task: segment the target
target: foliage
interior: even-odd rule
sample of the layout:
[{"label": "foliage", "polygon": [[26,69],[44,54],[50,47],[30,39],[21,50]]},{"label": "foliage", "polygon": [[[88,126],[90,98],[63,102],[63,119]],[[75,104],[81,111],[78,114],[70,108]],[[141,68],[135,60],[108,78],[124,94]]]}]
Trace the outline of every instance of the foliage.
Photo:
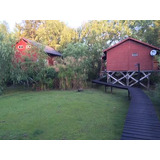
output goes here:
[{"label": "foliage", "polygon": [[158,20],[135,20],[133,21],[129,21],[131,22],[129,27],[131,28],[132,32],[132,37],[148,43],[156,46],[159,46],[160,44],[159,37],[160,39],[160,21]]},{"label": "foliage", "polygon": [[159,41],[160,31],[159,27],[160,25],[160,21],[158,20],[95,20],[89,21],[85,23],[80,27],[77,30],[77,31],[69,27],[64,23],[60,21],[56,20],[26,20],[19,24],[16,24],[17,31],[16,33],[18,38],[19,38],[23,36],[30,39],[36,40],[57,49],[63,50],[68,43],[81,41],[82,42],[88,41],[89,44],[94,44],[95,41],[98,42],[102,43],[102,46],[105,48],[120,41],[129,36],[131,36],[138,39],[149,43],[155,45],[160,45]]},{"label": "foliage", "polygon": [[153,72],[150,77],[150,83],[153,87],[154,86],[159,82],[160,78],[160,74],[157,72],[153,73],[155,72]]},{"label": "foliage", "polygon": [[97,21],[99,20],[94,20],[92,21],[88,21],[90,22],[86,23],[81,27],[81,31],[80,38],[82,41],[86,41],[91,45],[97,42],[101,44],[102,44],[103,48],[100,49],[103,49],[131,35],[131,30],[129,27],[129,22],[127,21],[119,21],[115,20],[109,21],[105,20]]},{"label": "foliage", "polygon": [[20,38],[24,37],[32,40],[35,40],[37,36],[37,29],[38,29],[40,24],[43,23],[42,21],[38,20],[26,20],[22,21],[20,24],[16,24],[16,33],[15,33],[17,37],[17,40]]},{"label": "foliage", "polygon": [[56,50],[59,49],[59,50],[63,48],[68,43],[75,41],[76,37],[76,33],[75,30],[68,27],[62,22],[61,22],[57,20],[49,20],[42,22],[37,31],[37,36],[36,40],[37,40],[56,49]]},{"label": "foliage", "polygon": [[65,46],[66,44],[71,42],[75,42],[77,38],[77,34],[75,30],[66,26],[64,23],[58,20],[26,20],[21,23],[22,24],[17,24],[16,27],[17,31],[16,32],[17,38],[23,37],[34,40],[54,48],[57,50],[62,50]]},{"label": "foliage", "polygon": [[4,22],[0,24],[0,94],[1,94],[6,85],[9,80],[10,76],[11,65],[11,61],[13,56],[14,51],[13,50],[12,44],[15,43],[15,42],[12,36],[11,35],[10,33],[9,35],[7,24]]},{"label": "foliage", "polygon": [[78,42],[76,43],[72,43],[68,44],[66,48],[63,51],[63,55],[64,59],[55,66],[58,70],[59,71],[58,76],[60,80],[60,87],[64,89],[73,88],[78,88],[85,87],[87,81],[97,77],[97,73],[99,73],[100,65],[100,60],[101,54],[99,53],[103,52],[100,50],[101,45],[99,43],[95,43],[95,44],[89,46],[87,43]]},{"label": "foliage", "polygon": [[158,118],[160,119],[160,83],[158,82],[153,90],[151,90],[147,92],[146,92],[151,99],[154,104],[155,109],[157,113]]},{"label": "foliage", "polygon": [[63,58],[55,67],[59,69],[58,75],[60,82],[60,88],[65,89],[69,89],[73,88],[75,89],[79,88],[84,87],[87,79],[87,63],[86,65],[87,60],[87,56],[88,50],[87,45],[80,43],[76,43],[72,44],[68,44],[66,48],[63,51],[64,60]]},{"label": "foliage", "polygon": [[[156,84],[160,83],[160,73],[158,72],[153,72],[150,77],[150,83],[154,88]],[[159,62],[158,68],[159,67],[160,69],[160,56],[158,55],[156,55],[155,58],[155,60]]]}]

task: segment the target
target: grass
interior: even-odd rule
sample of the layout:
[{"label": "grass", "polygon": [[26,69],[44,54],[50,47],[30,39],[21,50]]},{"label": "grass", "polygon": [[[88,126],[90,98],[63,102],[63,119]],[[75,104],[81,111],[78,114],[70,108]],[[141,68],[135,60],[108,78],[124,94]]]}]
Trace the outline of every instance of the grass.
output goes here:
[{"label": "grass", "polygon": [[159,98],[158,100],[156,96],[155,98],[155,94],[157,94],[154,89],[148,91],[146,90],[144,91],[148,96],[151,100],[154,106],[156,112],[159,120],[160,120],[160,108],[159,101],[160,103]]},{"label": "grass", "polygon": [[110,92],[106,93],[102,90],[98,89],[87,89],[82,92],[72,91],[46,91],[38,92],[22,90],[16,90],[12,89],[7,91],[4,95],[0,96],[0,139],[9,140],[15,139],[32,140],[116,140],[120,139],[122,133],[126,115],[128,110],[129,102],[127,98],[127,93],[126,91],[114,89],[112,95]]}]

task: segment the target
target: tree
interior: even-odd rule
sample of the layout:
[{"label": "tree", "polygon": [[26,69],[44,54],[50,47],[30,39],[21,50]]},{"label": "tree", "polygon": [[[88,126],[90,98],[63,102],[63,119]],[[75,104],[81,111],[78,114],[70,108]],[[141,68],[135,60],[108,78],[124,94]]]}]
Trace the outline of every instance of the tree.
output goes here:
[{"label": "tree", "polygon": [[45,45],[52,47],[57,50],[62,50],[67,44],[72,42],[76,42],[77,38],[78,38],[76,30],[66,26],[65,23],[62,22],[58,20],[24,20],[26,21],[22,21],[22,23],[18,24],[16,24],[16,36],[18,39],[22,37],[23,37],[37,41]]},{"label": "tree", "polygon": [[64,59],[63,59],[54,67],[57,68],[58,68],[59,72],[58,71],[58,76],[60,83],[60,88],[63,89],[76,89],[84,87],[88,78],[88,56],[88,47],[87,45],[83,43],[78,42],[76,43],[71,43],[67,45],[65,49],[63,49],[63,55]]},{"label": "tree", "polygon": [[116,43],[116,42],[121,40],[131,35],[131,30],[129,27],[129,22],[127,21],[118,21],[114,20],[114,21],[101,20],[101,21],[94,20],[86,23],[81,27],[81,32],[80,37],[81,41],[86,41],[90,44],[94,44],[96,42],[100,42],[104,47],[105,48],[111,45],[112,44]]},{"label": "tree", "polygon": [[145,42],[153,45],[158,46],[160,45],[160,39],[159,41],[160,35],[160,21],[158,20],[132,20],[134,21],[129,21],[129,28],[130,28],[132,33],[131,35],[132,37]]},{"label": "tree", "polygon": [[15,42],[13,38],[9,32],[8,31],[7,23],[5,22],[4,22],[0,24],[0,93],[2,93],[3,89],[4,89],[6,84],[10,77],[11,68],[12,62],[12,58],[14,54],[14,51],[12,46]]},{"label": "tree", "polygon": [[140,40],[143,41],[147,42],[145,36],[148,32],[149,28],[152,26],[153,22],[154,21],[148,20],[132,20],[134,21],[129,21],[131,22],[129,27],[131,28],[132,32],[132,37]]},{"label": "tree", "polygon": [[43,24],[44,22],[40,20],[25,20],[23,21],[21,22],[23,23],[16,24],[16,35],[17,39],[24,37],[32,40],[36,40],[37,34],[37,30],[42,22]]},{"label": "tree", "polygon": [[37,31],[37,36],[36,40],[46,45],[48,45],[56,49],[57,50],[62,50],[68,43],[75,42],[77,38],[77,35],[75,30],[68,27],[62,22],[57,20],[47,20],[46,22],[45,20],[43,24],[42,22]]},{"label": "tree", "polygon": [[148,43],[156,46],[160,46],[160,21],[158,20],[156,21],[152,21],[152,25],[149,26],[147,31],[145,32],[144,37],[147,43],[148,41]]}]

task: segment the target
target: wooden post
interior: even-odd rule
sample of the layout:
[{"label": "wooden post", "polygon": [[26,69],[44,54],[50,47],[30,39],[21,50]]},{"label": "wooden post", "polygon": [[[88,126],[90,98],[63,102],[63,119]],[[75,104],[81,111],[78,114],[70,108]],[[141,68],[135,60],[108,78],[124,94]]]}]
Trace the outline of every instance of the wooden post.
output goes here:
[{"label": "wooden post", "polygon": [[107,71],[107,83],[109,83],[109,73]]},{"label": "wooden post", "polygon": [[126,85],[129,86],[129,73],[127,71],[126,78]]},{"label": "wooden post", "polygon": [[150,84],[150,77],[149,76],[147,77],[148,81],[147,86],[147,90],[149,90]]},{"label": "wooden post", "polygon": [[137,64],[138,68],[138,85],[140,88],[140,63]]}]

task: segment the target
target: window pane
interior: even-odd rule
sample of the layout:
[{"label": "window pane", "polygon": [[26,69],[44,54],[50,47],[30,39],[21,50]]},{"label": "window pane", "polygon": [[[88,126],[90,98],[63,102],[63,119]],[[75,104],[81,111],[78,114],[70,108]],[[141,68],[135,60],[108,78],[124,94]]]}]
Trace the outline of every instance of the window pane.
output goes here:
[{"label": "window pane", "polygon": [[23,45],[19,45],[18,47],[19,49],[23,48]]},{"label": "window pane", "polygon": [[132,53],[132,56],[138,56],[138,53]]}]

